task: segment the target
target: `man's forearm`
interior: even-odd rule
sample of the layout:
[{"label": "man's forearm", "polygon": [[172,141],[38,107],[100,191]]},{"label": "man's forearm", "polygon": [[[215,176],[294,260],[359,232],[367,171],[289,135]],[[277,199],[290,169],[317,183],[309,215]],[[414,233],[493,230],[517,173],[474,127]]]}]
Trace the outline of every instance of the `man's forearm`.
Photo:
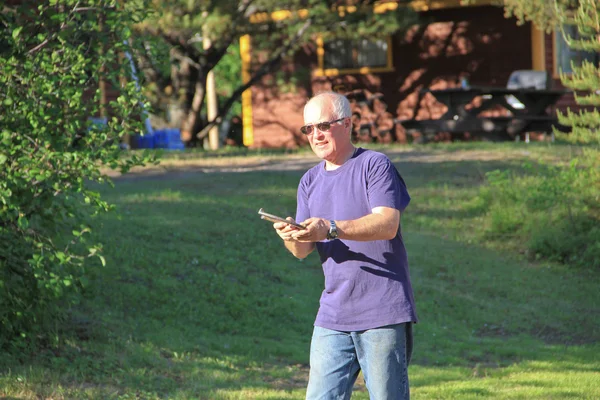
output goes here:
[{"label": "man's forearm", "polygon": [[315,247],[315,243],[311,242],[300,242],[296,240],[284,240],[284,244],[287,249],[297,258],[302,259],[306,257],[313,251]]},{"label": "man's forearm", "polygon": [[385,240],[390,240],[395,237],[399,228],[399,215],[382,215],[377,213],[373,213],[355,220],[341,221],[336,221],[339,238],[342,239],[360,241]]}]

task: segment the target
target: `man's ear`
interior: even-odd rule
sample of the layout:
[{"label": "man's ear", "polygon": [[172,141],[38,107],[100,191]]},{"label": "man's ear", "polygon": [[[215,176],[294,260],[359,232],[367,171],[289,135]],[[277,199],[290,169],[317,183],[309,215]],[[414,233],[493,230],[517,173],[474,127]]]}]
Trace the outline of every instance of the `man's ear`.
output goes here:
[{"label": "man's ear", "polygon": [[352,122],[351,118],[347,118],[344,122],[344,128],[348,130],[348,132],[352,133]]}]

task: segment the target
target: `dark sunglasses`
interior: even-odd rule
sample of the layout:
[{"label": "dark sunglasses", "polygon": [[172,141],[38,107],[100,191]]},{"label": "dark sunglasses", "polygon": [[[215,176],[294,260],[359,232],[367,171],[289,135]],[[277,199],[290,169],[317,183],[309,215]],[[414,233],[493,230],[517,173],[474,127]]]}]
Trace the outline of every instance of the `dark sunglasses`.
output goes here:
[{"label": "dark sunglasses", "polygon": [[331,129],[331,125],[335,123],[339,122],[347,118],[348,117],[344,117],[333,121],[326,122],[322,122],[317,124],[311,125],[307,125],[303,126],[300,128],[301,132],[305,135],[309,135],[313,133],[314,129],[315,125],[317,129],[321,131],[328,131]]}]

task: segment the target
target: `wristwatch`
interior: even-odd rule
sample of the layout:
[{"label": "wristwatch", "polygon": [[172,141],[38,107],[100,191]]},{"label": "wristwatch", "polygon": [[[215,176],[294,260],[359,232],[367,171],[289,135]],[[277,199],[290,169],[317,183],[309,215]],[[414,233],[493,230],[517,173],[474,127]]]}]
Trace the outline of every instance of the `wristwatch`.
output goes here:
[{"label": "wristwatch", "polygon": [[334,220],[330,220],[330,226],[329,230],[327,234],[327,239],[330,240],[337,239],[338,235],[337,227],[335,222]]}]

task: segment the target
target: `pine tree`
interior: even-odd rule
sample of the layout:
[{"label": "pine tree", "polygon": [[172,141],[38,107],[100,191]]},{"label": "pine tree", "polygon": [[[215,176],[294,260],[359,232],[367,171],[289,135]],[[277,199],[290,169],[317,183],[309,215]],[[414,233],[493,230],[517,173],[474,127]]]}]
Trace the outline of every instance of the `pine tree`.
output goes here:
[{"label": "pine tree", "polygon": [[[600,135],[598,131],[600,127],[600,114],[595,107],[600,106],[600,67],[587,60],[583,60],[580,66],[572,62],[572,73],[568,75],[561,72],[561,80],[564,85],[574,90],[576,103],[583,106],[594,106],[594,110],[583,110],[576,112],[569,110],[565,113],[559,113],[559,118],[562,123],[573,126],[571,137],[575,140],[586,143],[593,143],[600,144]],[[567,45],[572,49],[582,51],[600,53],[600,4],[595,0],[580,0],[577,9],[570,12],[561,13],[561,26],[575,25],[579,34],[577,38],[572,37],[563,31]]]},{"label": "pine tree", "polygon": [[[547,31],[559,28],[568,47],[573,50],[595,53],[600,53],[600,3],[596,0],[505,0],[505,8],[508,16],[512,15],[522,22],[526,20],[532,21]],[[570,140],[583,143],[600,144],[600,114],[595,107],[600,106],[600,66],[584,59],[580,65],[572,61],[571,66],[572,72],[568,74],[561,72],[560,77],[563,85],[574,90],[576,104],[587,107],[577,111],[568,110],[564,113],[558,112],[559,121],[563,124],[572,126],[572,131],[569,135]],[[569,33],[568,27],[574,27],[577,33],[575,37]]]}]

